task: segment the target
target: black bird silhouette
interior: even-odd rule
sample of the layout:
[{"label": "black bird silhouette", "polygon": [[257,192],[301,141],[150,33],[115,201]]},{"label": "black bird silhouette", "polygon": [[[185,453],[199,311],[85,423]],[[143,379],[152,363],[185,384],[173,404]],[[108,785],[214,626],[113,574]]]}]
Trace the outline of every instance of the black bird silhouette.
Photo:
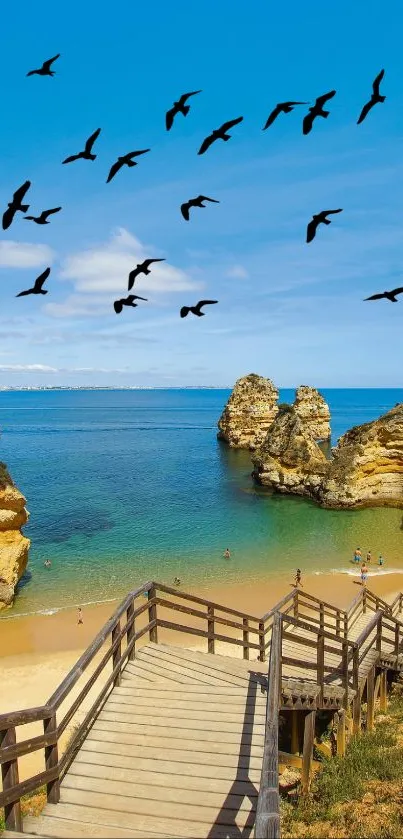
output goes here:
[{"label": "black bird silhouette", "polygon": [[141,263],[136,266],[129,274],[128,281],[128,290],[130,291],[134,284],[135,280],[138,275],[142,273],[146,275],[150,274],[149,266],[155,262],[165,261],[165,259],[146,259]]},{"label": "black bird silhouette", "polygon": [[114,302],[113,306],[116,313],[118,314],[122,312],[123,306],[135,307],[139,304],[133,302],[137,299],[145,301],[147,302],[147,299],[132,294],[127,296],[126,298],[122,298]]},{"label": "black bird silhouette", "polygon": [[138,165],[137,162],[132,160],[133,157],[141,155],[150,151],[150,149],[141,150],[130,152],[123,156],[118,157],[118,159],[112,166],[109,173],[106,183],[109,183],[119,170],[125,165],[126,165],[130,168]]},{"label": "black bird silhouette", "polygon": [[383,68],[375,79],[372,86],[373,92],[369,101],[365,104],[357,121],[357,124],[360,124],[365,118],[371,109],[373,108],[375,104],[385,102],[386,97],[379,94],[380,84],[384,76],[385,72]]},{"label": "black bird silhouette", "polygon": [[403,293],[403,287],[399,287],[389,291],[385,291],[381,293],[373,295],[365,299],[365,301],[372,300],[376,300],[384,298],[392,302],[399,302],[396,298],[397,294]]},{"label": "black bird silhouette", "polygon": [[330,112],[323,109],[323,105],[336,94],[336,90],[333,90],[317,98],[314,105],[310,107],[308,112],[303,121],[303,134],[306,135],[312,130],[313,122],[315,118],[320,116],[324,118],[327,118]]},{"label": "black bird silhouette", "polygon": [[341,209],[330,210],[326,210],[322,211],[318,214],[314,214],[312,219],[307,226],[307,233],[306,242],[308,243],[312,241],[315,237],[317,228],[320,223],[327,225],[331,224],[331,221],[326,218],[327,215],[339,213],[343,210]]},{"label": "black bird silhouette", "polygon": [[4,212],[2,220],[2,226],[4,230],[8,229],[12,222],[15,214],[18,211],[25,213],[29,208],[30,205],[21,203],[31,184],[31,183],[28,179],[21,187],[14,192],[12,201],[8,203],[8,209]]},{"label": "black bird silhouette", "polygon": [[51,65],[54,61],[60,57],[60,54],[55,55],[55,56],[44,62],[41,68],[30,71],[25,75],[30,76],[36,74],[44,76],[46,75],[50,76],[54,76],[55,72],[50,69]]},{"label": "black bird silhouette", "polygon": [[195,306],[191,307],[183,306],[180,310],[180,317],[183,318],[187,316],[190,311],[195,315],[199,317],[206,315],[204,312],[201,312],[201,307],[208,304],[214,304],[219,302],[215,300],[200,300]]},{"label": "black bird silhouette", "polygon": [[275,120],[281,113],[288,113],[293,111],[295,105],[303,105],[309,103],[305,102],[287,101],[288,102],[278,103],[270,114],[262,130],[266,130]]},{"label": "black bird silhouette", "polygon": [[189,211],[191,207],[205,208],[204,201],[207,201],[216,203],[220,203],[218,200],[207,197],[207,196],[200,195],[195,198],[189,200],[181,205],[181,213],[185,220],[189,221]]},{"label": "black bird silhouette", "polygon": [[185,104],[188,98],[202,92],[201,90],[197,90],[181,95],[178,101],[175,101],[172,108],[166,112],[166,130],[169,131],[173,124],[176,114],[181,113],[185,116],[187,115],[190,109],[190,106]]},{"label": "black bird silhouette", "polygon": [[54,214],[60,211],[63,208],[61,207],[51,209],[47,210],[43,210],[40,215],[36,217],[31,215],[23,217],[27,220],[31,220],[35,222],[40,225],[48,224],[50,223],[47,219],[49,215]]},{"label": "black bird silhouette", "polygon": [[70,156],[61,162],[65,164],[72,162],[81,158],[83,159],[92,160],[92,161],[96,159],[96,155],[92,153],[92,148],[95,142],[101,131],[101,128],[98,128],[88,139],[85,144],[85,148],[77,154]]},{"label": "black bird silhouette", "polygon": [[16,297],[25,296],[31,294],[46,294],[49,292],[43,289],[43,285],[50,274],[51,268],[49,267],[36,279],[33,287],[20,293],[16,295]]},{"label": "black bird silhouette", "polygon": [[221,139],[225,141],[231,140],[231,135],[227,133],[229,129],[243,121],[243,117],[239,117],[239,118],[226,122],[218,129],[214,130],[209,136],[204,139],[198,152],[199,155],[204,154],[207,150],[216,140]]}]

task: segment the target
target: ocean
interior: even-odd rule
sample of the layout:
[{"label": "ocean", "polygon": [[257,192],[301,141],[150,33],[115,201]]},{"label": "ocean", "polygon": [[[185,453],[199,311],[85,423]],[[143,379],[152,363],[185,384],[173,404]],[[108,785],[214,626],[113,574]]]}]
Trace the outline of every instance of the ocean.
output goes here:
[{"label": "ocean", "polygon": [[[403,569],[402,511],[378,508],[355,511],[324,511],[306,500],[272,495],[252,483],[250,452],[231,450],[216,439],[217,422],[231,390],[221,389],[158,389],[154,390],[0,391],[1,460],[5,461],[15,482],[26,497],[31,517],[23,532],[31,539],[29,566],[19,585],[14,607],[1,613],[1,620],[27,613],[48,612],[69,606],[112,600],[151,578],[171,585],[177,575],[186,591],[186,585],[208,586],[286,576],[291,579],[297,566],[305,573],[357,573],[350,561],[358,544],[365,555],[369,548],[375,557],[381,552],[385,559],[384,573]],[[351,426],[375,419],[403,399],[401,389],[321,389],[332,410],[332,444]],[[293,402],[294,390],[280,390],[280,402]],[[222,558],[226,546],[231,549],[231,560]],[[51,559],[51,568],[44,567],[44,560]]]}]

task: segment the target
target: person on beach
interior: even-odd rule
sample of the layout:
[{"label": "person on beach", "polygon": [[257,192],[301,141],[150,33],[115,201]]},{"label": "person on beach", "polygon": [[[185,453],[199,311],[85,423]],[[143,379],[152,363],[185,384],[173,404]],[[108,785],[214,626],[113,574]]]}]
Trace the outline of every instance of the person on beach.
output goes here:
[{"label": "person on beach", "polygon": [[51,565],[51,561],[48,559],[46,559],[44,563],[45,568],[46,567],[50,567]]},{"label": "person on beach", "polygon": [[301,577],[301,569],[297,568],[296,574],[295,577],[295,584],[297,588],[299,586],[304,587],[302,586]]},{"label": "person on beach", "polygon": [[223,558],[229,559],[231,555],[230,552],[229,548],[226,548],[226,549],[223,555],[225,557]]},{"label": "person on beach", "polygon": [[81,607],[78,607],[78,625],[83,624],[83,615]]},{"label": "person on beach", "polygon": [[379,555],[378,564],[379,566],[383,566],[384,562],[384,559],[382,555]]},{"label": "person on beach", "polygon": [[174,581],[174,585],[178,587],[181,585],[181,582],[180,578],[176,577],[175,577]]},{"label": "person on beach", "polygon": [[368,568],[365,562],[363,562],[361,568],[361,581],[363,586],[367,585],[366,584],[368,573]]},{"label": "person on beach", "polygon": [[371,563],[372,555],[371,551],[369,550],[367,553],[366,560],[367,564],[369,564]]},{"label": "person on beach", "polygon": [[359,547],[357,547],[354,553],[354,562],[358,563],[361,559],[361,552]]}]

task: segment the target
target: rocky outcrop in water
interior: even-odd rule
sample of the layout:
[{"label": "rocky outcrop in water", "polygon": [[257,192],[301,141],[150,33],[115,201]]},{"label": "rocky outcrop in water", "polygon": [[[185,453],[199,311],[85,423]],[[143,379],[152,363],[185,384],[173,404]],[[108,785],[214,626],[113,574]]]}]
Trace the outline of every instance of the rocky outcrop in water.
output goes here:
[{"label": "rocky outcrop in water", "polygon": [[23,574],[27,565],[30,542],[22,533],[20,529],[28,520],[29,514],[25,507],[26,499],[15,486],[4,464],[0,464],[0,609],[10,606],[13,602],[16,585]]},{"label": "rocky outcrop in water", "polygon": [[332,454],[332,459],[328,461],[305,427],[294,408],[280,411],[269,430],[266,440],[253,457],[254,468],[253,475],[258,482],[280,492],[307,496],[326,508],[353,508],[371,506],[388,506],[403,507],[403,403],[376,420],[353,428],[341,437]]},{"label": "rocky outcrop in water", "polygon": [[300,419],[309,431],[314,440],[321,441],[329,441],[331,436],[330,419],[330,410],[324,398],[317,389],[306,385],[302,385],[297,388],[294,404],[294,407]]},{"label": "rocky outcrop in water", "polygon": [[230,447],[255,449],[263,440],[272,422],[278,411],[278,390],[271,380],[255,374],[250,374],[237,381],[218,423],[218,438],[226,441]]}]

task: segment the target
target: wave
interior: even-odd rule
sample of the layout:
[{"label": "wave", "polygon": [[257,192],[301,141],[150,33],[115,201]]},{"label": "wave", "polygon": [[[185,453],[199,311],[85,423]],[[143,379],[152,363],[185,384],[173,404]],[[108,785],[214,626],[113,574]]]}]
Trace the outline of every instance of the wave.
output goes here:
[{"label": "wave", "polygon": [[45,609],[40,609],[27,612],[23,612],[12,615],[7,615],[1,616],[0,621],[16,619],[23,617],[39,615],[46,616],[51,616],[57,613],[74,609],[82,608],[88,606],[95,606],[118,601],[120,602],[123,598],[116,597],[108,599],[89,601],[85,602],[81,601],[75,604],[69,604],[62,606]]},{"label": "wave", "polygon": [[[360,578],[361,573],[359,568],[350,569],[342,568],[334,568],[327,571],[316,571],[312,573],[316,576],[334,574],[342,574]],[[368,577],[374,577],[393,574],[403,574],[403,568],[389,568],[379,567],[378,567],[368,570]]]}]

